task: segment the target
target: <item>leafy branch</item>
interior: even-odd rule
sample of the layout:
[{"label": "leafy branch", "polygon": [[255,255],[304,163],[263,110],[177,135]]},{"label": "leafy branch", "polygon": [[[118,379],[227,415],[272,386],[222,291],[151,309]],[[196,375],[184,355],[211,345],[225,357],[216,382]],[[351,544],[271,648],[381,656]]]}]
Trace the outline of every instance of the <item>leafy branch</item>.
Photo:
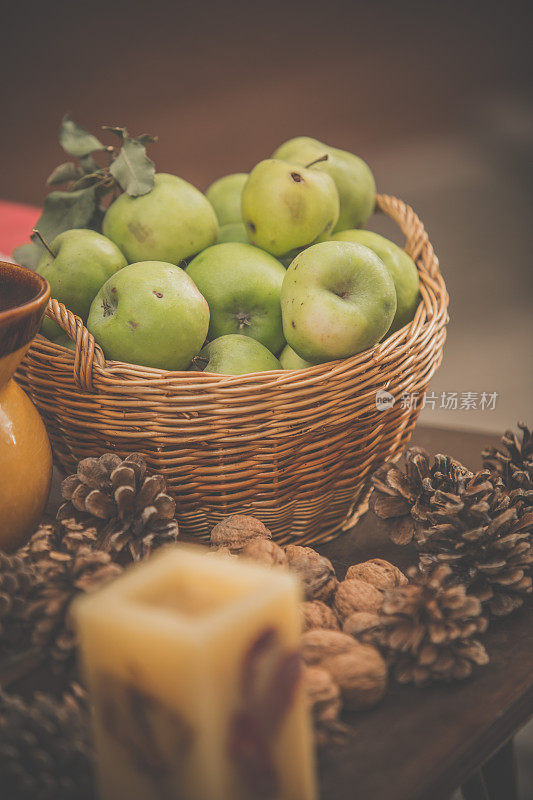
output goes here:
[{"label": "leafy branch", "polygon": [[[42,238],[51,243],[58,234],[73,228],[88,228],[100,231],[103,217],[109,201],[124,191],[133,198],[150,192],[154,185],[155,166],[146,153],[146,144],[158,141],[147,133],[135,138],[130,137],[126,129],[118,126],[102,126],[103,130],[110,132],[120,140],[118,145],[106,145],[71,119],[67,113],[62,121],[59,132],[59,141],[66,154],[76,160],[62,163],[55,168],[47,179],[47,185],[55,188],[45,197],[42,213],[36,225],[41,237],[32,236],[32,241],[15,249],[13,253],[14,260],[34,270],[43,252]],[[94,156],[99,153],[106,154],[108,164],[100,166]]]}]

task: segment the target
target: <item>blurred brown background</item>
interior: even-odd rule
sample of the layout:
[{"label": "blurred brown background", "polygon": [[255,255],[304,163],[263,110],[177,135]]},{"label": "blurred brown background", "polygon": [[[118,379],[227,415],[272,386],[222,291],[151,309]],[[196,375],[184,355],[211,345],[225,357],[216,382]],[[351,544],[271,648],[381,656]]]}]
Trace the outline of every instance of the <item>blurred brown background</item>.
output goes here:
[{"label": "blurred brown background", "polygon": [[290,136],[306,134],[357,152],[370,162],[382,191],[397,194],[412,204],[424,220],[439,255],[452,300],[452,318],[444,364],[432,384],[435,392],[498,392],[495,411],[425,409],[425,422],[499,430],[520,417],[532,419],[531,301],[533,296],[531,257],[531,204],[533,185],[533,138],[531,4],[512,2],[360,2],[254,3],[108,2],[4,3],[2,36],[3,58],[0,197],[39,204],[46,177],[61,157],[55,131],[65,110],[90,129],[107,122],[126,125],[132,133],[149,132],[160,136],[150,152],[160,171],[173,171],[202,187],[228,171],[246,170]]}]

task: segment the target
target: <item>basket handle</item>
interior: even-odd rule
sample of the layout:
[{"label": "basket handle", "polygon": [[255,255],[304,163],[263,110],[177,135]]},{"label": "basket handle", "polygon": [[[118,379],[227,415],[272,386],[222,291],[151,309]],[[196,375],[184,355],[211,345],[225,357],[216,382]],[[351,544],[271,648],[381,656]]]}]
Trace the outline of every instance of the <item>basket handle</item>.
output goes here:
[{"label": "basket handle", "polygon": [[411,207],[394,196],[377,194],[377,207],[395,221],[406,238],[406,248],[412,255],[415,262],[424,252],[427,272],[433,277],[437,277],[440,273],[438,260],[429,239],[428,235],[422,222]]},{"label": "basket handle", "polygon": [[78,387],[84,391],[91,393],[95,392],[93,370],[94,366],[103,367],[105,363],[105,358],[102,350],[95,342],[94,338],[85,326],[81,318],[72,313],[64,304],[54,299],[50,299],[46,311],[46,316],[58,324],[67,335],[76,345],[74,364],[74,378]]}]

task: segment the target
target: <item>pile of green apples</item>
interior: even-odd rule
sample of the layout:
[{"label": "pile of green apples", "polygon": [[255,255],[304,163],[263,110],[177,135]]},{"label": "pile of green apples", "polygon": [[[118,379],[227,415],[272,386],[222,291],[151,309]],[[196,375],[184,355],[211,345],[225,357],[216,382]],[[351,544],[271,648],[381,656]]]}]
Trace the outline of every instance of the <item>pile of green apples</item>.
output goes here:
[{"label": "pile of green apples", "polygon": [[[230,375],[281,369],[298,369],[329,361],[347,358],[371,347],[412,320],[419,301],[419,279],[415,263],[401,248],[378,234],[362,229],[375,209],[375,181],[367,164],[359,157],[307,137],[299,137],[282,144],[271,157],[258,163],[249,174],[239,173],[218,179],[203,193],[181,178],[168,174],[156,174],[152,191],[137,197],[122,193],[106,210],[101,231],[74,229],[58,234],[38,263],[38,271],[50,281],[52,295],[81,317],[109,359],[169,370],[197,370]],[[74,347],[56,323],[45,319],[43,334],[66,346]]]}]

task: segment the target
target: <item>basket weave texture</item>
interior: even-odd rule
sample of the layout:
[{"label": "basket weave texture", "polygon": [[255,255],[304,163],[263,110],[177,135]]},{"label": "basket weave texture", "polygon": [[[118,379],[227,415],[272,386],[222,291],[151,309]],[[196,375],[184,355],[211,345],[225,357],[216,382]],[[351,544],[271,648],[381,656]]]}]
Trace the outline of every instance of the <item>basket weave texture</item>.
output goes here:
[{"label": "basket weave texture", "polygon": [[[177,501],[179,522],[183,532],[205,538],[218,520],[231,513],[252,513],[261,519],[279,542],[318,543],[351,526],[363,509],[370,475],[385,459],[397,456],[410,437],[421,408],[400,402],[405,393],[423,393],[441,361],[446,332],[448,296],[435,254],[422,223],[410,207],[392,196],[379,195],[376,207],[393,219],[406,237],[405,249],[417,263],[421,281],[421,301],[413,321],[375,347],[346,360],[322,364],[302,370],[278,371],[229,377],[195,372],[170,372],[107,360],[82,321],[57,301],[51,300],[46,313],[76,342],[76,353],[37,335],[16,376],[43,415],[58,463],[70,471],[79,459],[111,450],[123,456],[135,451],[143,454],[152,470],[164,474]],[[397,399],[393,407],[380,412],[376,406],[376,392],[384,388]]]}]

